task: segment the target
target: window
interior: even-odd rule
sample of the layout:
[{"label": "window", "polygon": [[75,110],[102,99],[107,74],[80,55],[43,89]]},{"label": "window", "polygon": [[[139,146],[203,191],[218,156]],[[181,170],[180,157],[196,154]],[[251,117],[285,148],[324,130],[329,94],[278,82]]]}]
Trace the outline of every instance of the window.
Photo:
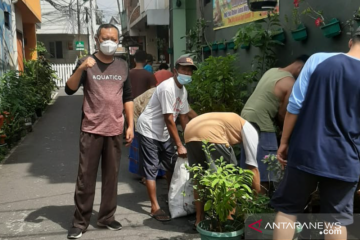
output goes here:
[{"label": "window", "polygon": [[59,59],[63,58],[63,53],[62,42],[60,41],[57,41],[53,42],[49,42],[49,47],[50,57],[53,58]]},{"label": "window", "polygon": [[10,16],[9,12],[5,11],[4,14],[4,19],[5,27],[10,30]]}]

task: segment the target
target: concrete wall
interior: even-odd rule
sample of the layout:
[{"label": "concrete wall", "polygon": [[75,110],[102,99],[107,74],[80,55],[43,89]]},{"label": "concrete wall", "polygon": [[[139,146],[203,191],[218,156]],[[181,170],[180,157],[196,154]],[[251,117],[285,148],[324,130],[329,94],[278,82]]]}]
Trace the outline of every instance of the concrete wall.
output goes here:
[{"label": "concrete wall", "polygon": [[155,62],[158,60],[158,56],[157,37],[157,26],[149,26],[147,30],[146,28],[145,38],[146,36],[146,51],[147,53],[152,55],[154,59],[154,63]]},{"label": "concrete wall", "polygon": [[[59,34],[41,34],[36,37],[38,37],[38,41],[43,42],[48,52],[50,52],[50,42],[61,41],[62,41],[63,57],[62,59],[50,58],[48,59],[53,63],[74,63],[77,57],[78,51],[75,50],[75,43],[77,40],[77,35]],[[84,41],[86,51],[88,48],[88,44],[87,35],[81,35],[80,41]],[[69,50],[68,42],[69,44],[69,42],[73,44],[73,50]]]},{"label": "concrete wall", "polygon": [[[331,39],[325,38],[322,34],[321,30],[315,26],[314,20],[304,15],[302,18],[308,29],[308,39],[304,42],[297,42],[293,40],[289,29],[285,29],[287,39],[284,47],[279,47],[277,51],[279,60],[278,63],[279,66],[284,66],[290,63],[299,55],[304,54],[311,54],[324,51],[327,52],[332,52],[347,51],[349,36],[345,33],[349,30],[344,27],[341,35]],[[359,0],[348,0],[344,1],[334,0],[321,1],[313,0],[307,0],[315,9],[323,11],[325,18],[329,19],[334,18],[338,18],[341,22],[345,22],[352,17],[354,11],[358,9],[360,5]],[[209,27],[206,32],[206,35],[209,42],[218,41],[225,39],[230,40],[235,34],[241,25],[213,31],[212,22],[212,4],[210,3],[205,6],[205,19],[211,22]],[[243,70],[248,70],[252,59],[256,52],[254,46],[248,51],[239,49],[236,53],[238,55],[239,63]],[[293,1],[285,0],[280,0],[280,18],[282,21],[283,26],[286,26],[284,19],[285,14],[291,17],[291,12],[293,8]],[[214,53],[214,55],[222,55],[226,52],[220,51],[218,53]],[[226,51],[228,52],[232,53],[234,51]]]}]

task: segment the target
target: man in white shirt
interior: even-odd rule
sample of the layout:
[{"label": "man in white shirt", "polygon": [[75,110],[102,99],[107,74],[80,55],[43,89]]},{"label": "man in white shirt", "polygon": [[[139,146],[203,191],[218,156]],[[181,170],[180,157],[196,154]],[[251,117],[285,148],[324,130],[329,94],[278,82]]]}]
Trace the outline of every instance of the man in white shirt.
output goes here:
[{"label": "man in white shirt", "polygon": [[[161,83],[156,89],[143,113],[140,116],[137,123],[137,130],[139,134],[140,148],[139,147],[140,167],[139,171],[146,179],[146,185],[151,203],[151,211],[150,216],[160,221],[169,221],[170,217],[161,209],[158,203],[156,193],[156,177],[161,164],[167,171],[167,177],[168,183],[170,183],[177,157],[186,157],[187,153],[186,149],[181,142],[175,122],[178,116],[182,127],[184,129],[189,120],[187,114],[189,110],[185,85],[190,83],[193,70],[197,69],[190,57],[180,57],[176,62],[173,77]],[[177,151],[175,149],[173,143],[175,143]]]}]

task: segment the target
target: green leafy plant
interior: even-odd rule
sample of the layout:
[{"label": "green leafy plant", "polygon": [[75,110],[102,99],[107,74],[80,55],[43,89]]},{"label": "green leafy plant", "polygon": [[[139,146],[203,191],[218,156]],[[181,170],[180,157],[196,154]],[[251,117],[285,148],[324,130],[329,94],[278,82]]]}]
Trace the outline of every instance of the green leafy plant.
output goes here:
[{"label": "green leafy plant", "polygon": [[305,2],[307,4],[307,8],[304,10],[303,10],[302,14],[307,16],[315,20],[315,25],[318,27],[322,25],[324,26],[326,25],[326,21],[323,15],[323,11],[315,10],[307,1],[303,0],[298,0],[301,2]]},{"label": "green leafy plant", "polygon": [[199,64],[198,69],[192,76],[193,82],[187,87],[192,105],[192,108],[197,112],[202,113],[219,111],[224,112],[230,111],[233,112],[241,112],[242,109],[249,95],[248,88],[248,80],[241,77],[236,66],[236,56],[228,54],[230,55],[217,57],[211,56],[203,62]]},{"label": "green leafy plant", "polygon": [[205,212],[211,220],[211,223],[206,230],[216,232],[226,232],[239,230],[243,224],[235,221],[230,225],[227,219],[229,213],[237,207],[238,202],[240,202],[252,199],[252,191],[250,187],[252,185],[253,175],[252,171],[248,170],[244,170],[233,164],[227,164],[221,156],[220,159],[213,160],[211,155],[211,151],[214,151],[214,144],[210,144],[206,141],[203,141],[203,150],[209,160],[208,168],[204,169],[201,165],[186,166],[189,172],[193,174],[194,185],[194,189],[197,189],[200,199],[195,200],[205,202],[204,209]]},{"label": "green leafy plant", "polygon": [[349,28],[349,32],[347,33],[352,36],[355,31],[360,25],[360,6],[355,12],[354,10],[353,16],[348,20],[344,23],[345,26]]},{"label": "green leafy plant", "polygon": [[202,49],[204,45],[208,46],[211,50],[211,44],[208,43],[206,39],[205,33],[205,29],[208,27],[208,23],[202,18],[197,20],[195,27],[189,30],[187,34],[185,36],[181,37],[181,39],[185,38],[186,40],[186,48],[185,53],[190,55],[194,60],[196,62],[201,62],[202,60],[202,54],[203,50]]},{"label": "green leafy plant", "polygon": [[294,6],[293,10],[292,11],[292,17],[289,19],[288,15],[285,14],[284,19],[285,17],[285,21],[288,25],[290,30],[293,31],[297,30],[300,25],[302,24],[301,17],[301,12],[300,12],[298,7]]},{"label": "green leafy plant", "polygon": [[253,46],[257,48],[259,53],[255,56],[252,62],[253,68],[251,72],[246,74],[246,78],[253,78],[249,81],[253,82],[257,81],[266,71],[275,66],[277,59],[277,55],[275,51],[276,46],[284,45],[283,43],[273,39],[273,36],[279,34],[282,30],[280,22],[278,13],[277,14],[275,11],[267,13],[267,18],[249,24],[241,27],[233,38],[235,43],[238,48],[240,45],[249,43]]},{"label": "green leafy plant", "polygon": [[275,182],[275,187],[276,189],[276,185],[283,179],[284,175],[284,170],[282,166],[279,162],[276,155],[272,154],[264,156],[264,159],[260,160],[264,163],[267,164],[267,169],[269,173],[268,179],[269,177],[269,183],[270,181],[270,174],[273,174],[274,181],[272,182]]}]

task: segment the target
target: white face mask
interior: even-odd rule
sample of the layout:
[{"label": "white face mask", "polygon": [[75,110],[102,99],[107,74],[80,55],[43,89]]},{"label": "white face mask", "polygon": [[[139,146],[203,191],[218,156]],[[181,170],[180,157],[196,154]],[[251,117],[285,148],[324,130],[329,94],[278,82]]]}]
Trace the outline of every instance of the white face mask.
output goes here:
[{"label": "white face mask", "polygon": [[100,43],[100,50],[103,54],[107,55],[111,56],[109,55],[114,55],[116,51],[118,46],[117,43],[111,40],[107,40]]}]

